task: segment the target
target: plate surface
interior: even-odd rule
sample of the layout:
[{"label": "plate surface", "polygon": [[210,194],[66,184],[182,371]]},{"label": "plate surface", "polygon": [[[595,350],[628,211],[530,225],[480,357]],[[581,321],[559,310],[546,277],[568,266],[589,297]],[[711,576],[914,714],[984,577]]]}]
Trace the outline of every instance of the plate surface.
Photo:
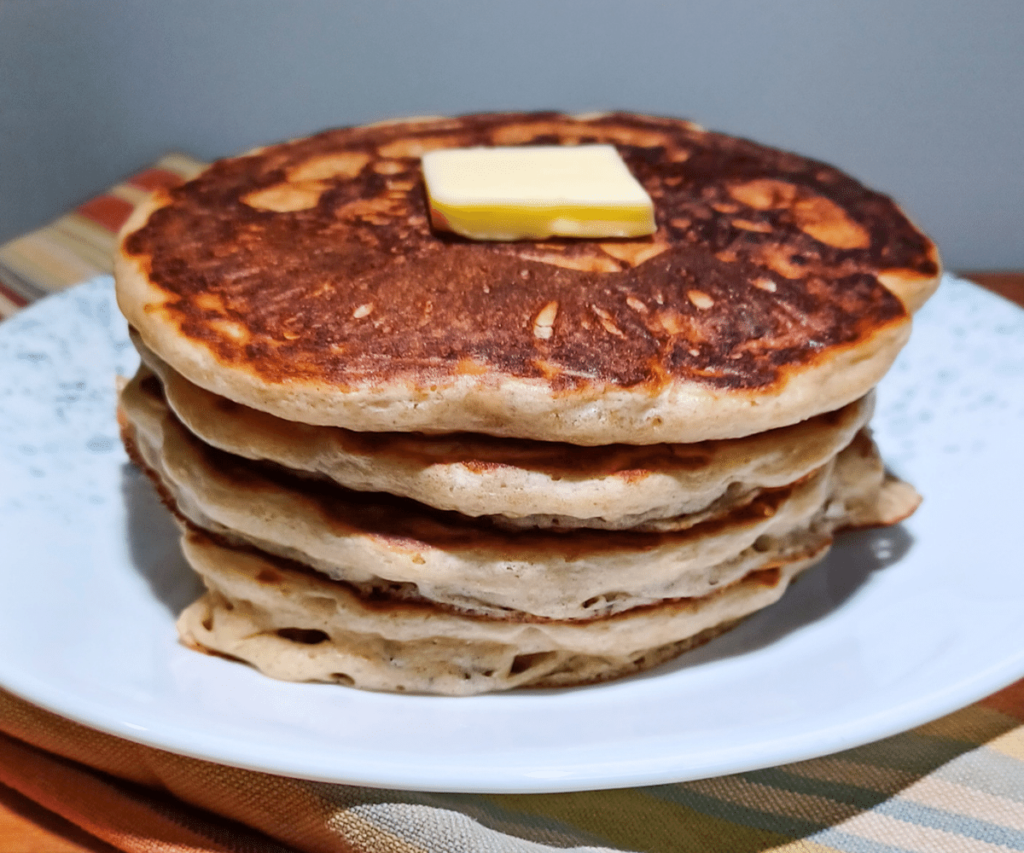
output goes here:
[{"label": "plate surface", "polygon": [[0,644],[0,684],[30,701],[101,730],[168,750],[244,767],[320,780],[422,790],[476,792],[542,792],[631,786],[710,777],[817,756],[888,736],[962,707],[1024,675],[1024,562],[1019,545],[1019,497],[1024,455],[1024,311],[973,286],[949,277],[919,316],[911,343],[881,387],[875,435],[891,468],[925,494],[925,504],[908,522],[890,530],[849,535],[778,603],[716,641],[648,674],[595,687],[456,698],[383,695],[334,686],[279,683],[237,664],[187,651],[176,642],[174,615],[199,589],[178,553],[175,530],[142,476],[127,463],[114,423],[115,374],[130,375],[137,361],[113,301],[111,279],[102,278],[33,306],[0,326]]}]

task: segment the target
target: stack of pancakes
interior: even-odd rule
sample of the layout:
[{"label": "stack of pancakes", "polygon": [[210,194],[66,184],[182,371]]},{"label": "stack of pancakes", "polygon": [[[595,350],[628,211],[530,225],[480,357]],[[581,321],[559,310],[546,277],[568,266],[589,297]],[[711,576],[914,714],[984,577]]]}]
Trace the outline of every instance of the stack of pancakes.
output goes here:
[{"label": "stack of pancakes", "polygon": [[[219,162],[180,188],[159,192],[137,209],[123,232],[116,273],[118,299],[143,363],[120,397],[124,442],[182,525],[184,554],[208,589],[179,619],[180,636],[189,646],[244,661],[277,678],[339,682],[372,689],[456,694],[594,682],[647,669],[705,641],[779,598],[795,576],[824,557],[837,530],[898,522],[919,503],[915,490],[886,473],[867,429],[875,386],[908,338],[913,313],[935,289],[940,271],[936,250],[891,201],[829,166],[674,120],[617,113],[574,117],[544,112],[413,120],[330,131]],[[580,144],[612,143],[654,200],[659,229],[651,237],[631,240],[488,242],[435,233],[429,225],[419,157],[428,150],[479,145]]]}]

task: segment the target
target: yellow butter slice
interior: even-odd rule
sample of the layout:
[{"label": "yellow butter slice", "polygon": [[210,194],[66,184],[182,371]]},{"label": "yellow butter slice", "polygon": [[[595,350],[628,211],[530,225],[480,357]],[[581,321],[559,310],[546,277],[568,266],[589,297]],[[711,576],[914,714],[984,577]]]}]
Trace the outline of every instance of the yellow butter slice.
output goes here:
[{"label": "yellow butter slice", "polygon": [[433,227],[476,240],[507,241],[553,237],[600,238],[638,237],[654,233],[656,226],[653,202],[612,145],[484,147],[434,150],[423,155],[422,163]]}]

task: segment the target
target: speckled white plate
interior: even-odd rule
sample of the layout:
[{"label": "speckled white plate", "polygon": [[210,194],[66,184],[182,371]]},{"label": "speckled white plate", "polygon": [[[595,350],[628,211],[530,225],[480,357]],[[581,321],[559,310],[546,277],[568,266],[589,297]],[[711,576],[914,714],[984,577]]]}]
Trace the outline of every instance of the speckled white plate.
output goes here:
[{"label": "speckled white plate", "polygon": [[1020,544],[1020,488],[1024,467],[1024,311],[971,285],[949,278],[921,314],[911,343],[882,387],[875,433],[891,466],[927,496],[917,515],[896,529],[849,536],[779,603],[711,644],[647,675],[581,690],[527,692],[462,699],[372,694],[336,686],[277,683],[237,664],[187,651],[176,643],[174,615],[198,590],[178,553],[174,530],[142,477],[126,463],[114,419],[114,376],[131,372],[136,361],[113,301],[109,277],[36,304],[0,328],[0,684],[35,703],[99,729],[164,749],[240,766],[315,779],[422,790],[532,792],[643,785],[737,772],[825,754],[896,733],[965,705],[1024,675],[1024,552]]}]

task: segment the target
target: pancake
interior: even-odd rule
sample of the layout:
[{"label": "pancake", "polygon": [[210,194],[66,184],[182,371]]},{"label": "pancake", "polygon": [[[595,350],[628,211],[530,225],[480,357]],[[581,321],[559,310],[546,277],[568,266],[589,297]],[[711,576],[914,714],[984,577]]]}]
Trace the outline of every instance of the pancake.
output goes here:
[{"label": "pancake", "polygon": [[659,665],[735,626],[742,618],[779,600],[793,578],[820,559],[820,554],[808,554],[781,567],[755,573],[702,599],[680,599],[588,622],[528,622],[487,619],[449,612],[425,604],[367,599],[342,583],[330,582],[280,558],[222,544],[202,532],[190,530],[183,536],[183,551],[190,565],[201,576],[209,591],[182,613],[177,624],[185,643],[197,649],[248,663],[270,676],[284,680],[333,682],[366,689],[461,696],[520,687],[566,687],[623,677]]},{"label": "pancake", "polygon": [[[703,129],[685,121],[627,114],[506,113],[409,120],[332,130],[217,162],[183,186],[156,191],[127,221],[115,265],[116,291],[143,366],[119,394],[123,444],[182,528],[184,555],[208,589],[178,620],[179,637],[190,647],[246,662],[275,678],[334,682],[368,689],[464,695],[525,686],[569,686],[620,677],[661,664],[777,601],[793,579],[826,556],[837,532],[897,522],[921,501],[912,487],[886,472],[869,430],[876,386],[909,336],[913,315],[936,288],[940,271],[937,250],[892,201],[823,163]],[[642,239],[475,241],[430,230],[419,157],[452,146],[611,143],[654,201],[657,232]]]},{"label": "pancake", "polygon": [[[303,563],[331,579],[346,582],[365,595],[430,601],[471,614],[529,619],[585,620],[651,605],[666,599],[703,597],[754,572],[782,565],[811,551],[823,557],[836,529],[895,521],[876,514],[882,492],[891,490],[875,447],[864,433],[823,467],[783,488],[763,490],[748,504],[715,518],[681,519],[671,530],[589,531],[508,531],[457,514],[432,511],[418,503],[378,494],[362,494],[297,477],[209,448],[183,428],[160,398],[137,383],[128,386],[122,396],[126,443],[180,519],[225,541]],[[915,500],[899,510],[905,516],[917,506]]]},{"label": "pancake", "polygon": [[[615,445],[598,448],[469,434],[437,436],[396,433],[357,433],[339,428],[296,424],[221,398],[187,381],[143,345],[134,335],[144,363],[159,375],[164,397],[179,420],[203,442],[247,459],[270,461],[298,473],[323,477],[353,490],[396,494],[433,507],[473,516],[501,516],[493,521],[507,527],[534,527],[627,529],[685,515],[714,515],[753,500],[759,489],[784,487],[826,463],[866,424],[874,408],[874,392],[838,411],[821,415],[795,425],[739,439],[704,442],[698,445]],[[144,393],[144,373],[131,386],[132,397]]]},{"label": "pancake", "polygon": [[[935,289],[940,271],[936,249],[891,201],[825,164],[702,129],[688,122],[618,113],[579,117],[546,113],[477,115],[338,129],[219,162],[185,185],[156,193],[125,225],[116,270],[118,304],[147,347],[196,386],[284,420],[363,431],[447,433],[462,431],[585,445],[687,443],[752,435],[842,408],[869,393],[909,336],[912,314]],[[659,230],[649,238],[617,241],[474,242],[430,231],[418,159],[427,150],[461,145],[612,143],[655,202]]]}]

